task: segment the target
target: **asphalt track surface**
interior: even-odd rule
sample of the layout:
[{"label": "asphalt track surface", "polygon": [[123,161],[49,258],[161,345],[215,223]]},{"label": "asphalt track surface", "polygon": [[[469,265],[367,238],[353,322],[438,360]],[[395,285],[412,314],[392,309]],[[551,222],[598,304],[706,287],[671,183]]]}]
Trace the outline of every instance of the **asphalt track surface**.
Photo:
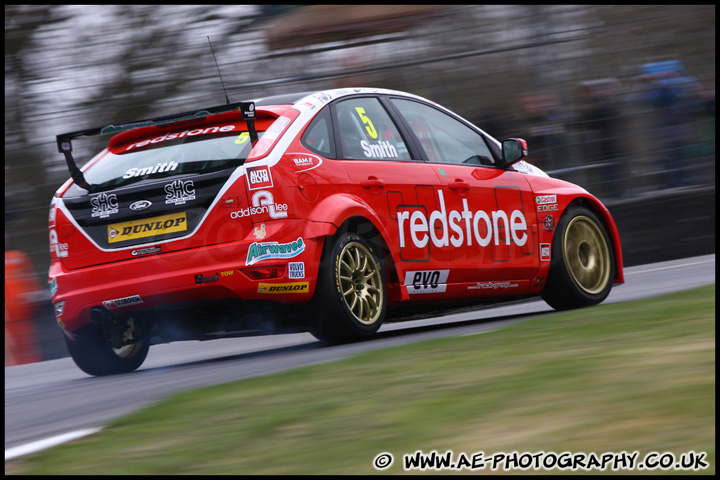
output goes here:
[{"label": "asphalt track surface", "polygon": [[[480,333],[555,312],[540,299],[526,302],[476,310],[467,310],[433,318],[384,325],[373,340],[348,345],[324,346],[309,334],[297,334],[216,340],[204,342],[179,342],[151,347],[148,357],[143,366],[134,373],[107,377],[90,377],[78,369],[69,357],[33,364],[5,368],[5,438],[6,460],[13,458],[29,444],[73,432],[101,428],[112,420],[137,410],[173,393],[340,359],[362,352],[411,343],[432,338]],[[715,283],[715,254],[635,267],[625,269],[626,283],[613,289],[606,303],[636,300]]]}]

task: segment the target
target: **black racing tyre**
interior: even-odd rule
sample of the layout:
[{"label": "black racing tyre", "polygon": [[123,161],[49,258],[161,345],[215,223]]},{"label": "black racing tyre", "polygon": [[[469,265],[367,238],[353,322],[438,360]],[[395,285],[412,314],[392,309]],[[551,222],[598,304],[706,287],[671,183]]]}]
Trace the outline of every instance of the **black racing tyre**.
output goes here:
[{"label": "black racing tyre", "polygon": [[611,241],[603,225],[591,211],[583,207],[572,207],[564,213],[559,222],[553,239],[551,265],[547,282],[542,294],[543,299],[556,310],[564,310],[599,304],[609,295],[615,276],[615,257]]},{"label": "black racing tyre", "polygon": [[[89,375],[100,376],[132,372],[141,366],[148,354],[150,343],[146,338],[136,338],[136,342],[117,347],[113,346],[113,334],[116,339],[118,334],[126,338],[130,338],[134,335],[141,335],[134,328],[134,323],[112,324],[107,320],[100,324],[92,323],[75,332],[77,337],[74,341],[66,337],[66,343],[70,354],[77,366]],[[120,327],[123,331],[117,331]]]},{"label": "black racing tyre", "polygon": [[311,332],[316,338],[331,343],[337,343],[361,340],[369,337],[376,333],[384,320],[387,308],[386,269],[379,247],[374,246],[362,236],[354,233],[342,233],[327,239],[325,258],[320,267],[317,286],[313,301],[314,305],[313,312],[314,320]]}]

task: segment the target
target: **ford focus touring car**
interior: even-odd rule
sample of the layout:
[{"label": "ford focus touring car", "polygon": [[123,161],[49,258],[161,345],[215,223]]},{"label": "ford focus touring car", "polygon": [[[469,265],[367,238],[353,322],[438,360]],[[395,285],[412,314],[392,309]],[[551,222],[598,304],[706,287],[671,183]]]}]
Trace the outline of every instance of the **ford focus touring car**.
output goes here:
[{"label": "ford focus touring car", "polygon": [[[517,137],[500,142],[466,120],[432,101],[399,91],[358,87],[271,97],[58,135],[57,143],[72,176],[56,193],[50,206],[49,229],[51,260],[49,279],[55,313],[74,362],[89,375],[104,375],[134,371],[142,364],[152,344],[306,330],[325,342],[352,341],[372,336],[390,315],[406,306],[495,300],[539,296],[557,310],[598,304],[607,297],[613,285],[624,283],[620,239],[610,212],[594,196],[578,186],[553,178],[526,162],[527,144]],[[72,155],[72,141],[84,137],[113,134],[106,148],[80,169]]]}]

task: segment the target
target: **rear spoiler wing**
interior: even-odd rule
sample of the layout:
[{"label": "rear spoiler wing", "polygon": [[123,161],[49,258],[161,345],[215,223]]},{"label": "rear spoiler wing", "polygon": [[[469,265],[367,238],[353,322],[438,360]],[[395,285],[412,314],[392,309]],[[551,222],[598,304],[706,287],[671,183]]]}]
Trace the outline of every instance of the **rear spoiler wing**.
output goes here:
[{"label": "rear spoiler wing", "polygon": [[257,142],[258,136],[254,123],[256,115],[254,102],[237,102],[203,109],[156,117],[127,123],[65,133],[56,136],[58,151],[64,155],[70,174],[76,184],[92,192],[92,187],[85,179],[82,172],[78,167],[72,155],[72,146],[71,142],[74,138],[95,136],[118,133],[149,126],[158,126],[205,117],[211,115],[239,110],[242,114],[241,119],[247,122],[250,138],[253,145]]}]

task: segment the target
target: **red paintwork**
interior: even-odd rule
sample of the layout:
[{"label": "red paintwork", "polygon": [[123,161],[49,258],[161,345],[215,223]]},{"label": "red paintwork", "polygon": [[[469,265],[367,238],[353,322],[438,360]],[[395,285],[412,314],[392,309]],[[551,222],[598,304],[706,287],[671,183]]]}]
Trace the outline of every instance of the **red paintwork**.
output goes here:
[{"label": "red paintwork", "polygon": [[[312,118],[323,108],[324,100],[293,108],[286,105],[258,108],[258,130],[267,130],[275,118],[285,116],[289,121],[277,138],[261,139],[248,160],[221,191],[197,230],[185,237],[161,243],[162,254],[132,257],[131,250],[155,245],[151,236],[145,245],[113,250],[99,248],[70,217],[62,202],[71,180],[58,190],[53,201],[54,218],[50,220],[52,262],[48,276],[58,284],[52,302],[66,301],[59,322],[68,335],[90,321],[90,310],[106,301],[139,295],[143,302],[116,309],[144,308],[198,300],[234,297],[304,303],[313,296],[324,240],[350,219],[361,219],[380,233],[389,251],[388,298],[393,302],[458,300],[540,294],[551,262],[540,255],[540,244],[552,244],[553,231],[544,229],[545,212],[537,209],[551,208],[556,221],[571,202],[584,199],[605,223],[616,253],[616,283],[624,282],[619,234],[610,214],[600,202],[580,187],[554,179],[513,170],[461,165],[364,160],[341,160],[324,158],[304,147],[299,138]],[[274,241],[289,247],[300,238],[305,250],[289,259],[272,258],[249,265],[248,252],[255,245]],[[253,280],[241,271],[251,266],[286,265],[290,262],[304,262],[304,279],[290,279],[287,267],[281,279]],[[110,149],[122,149],[134,143],[157,138],[159,134],[191,128],[193,124],[172,130],[149,127],[118,134],[110,142]],[[448,272],[445,292],[413,293],[412,279],[430,280],[433,272]],[[308,281],[308,288],[300,293],[265,294],[258,284],[289,284]],[[234,112],[213,116],[202,125],[244,124]],[[272,205],[286,217],[272,218],[268,210],[246,215],[239,213],[253,205]],[[489,237],[485,225],[493,226],[493,213],[502,210],[508,219],[496,218],[499,234]],[[248,171],[270,173],[271,183],[261,176],[254,185]],[[535,200],[544,194],[557,196],[547,207]],[[218,275],[217,281],[197,284],[194,277]],[[230,208],[222,204],[228,198],[238,198],[240,205]],[[434,220],[435,229],[423,227],[423,220]],[[480,229],[475,233],[473,223],[476,218]],[[57,252],[63,250],[68,254],[59,259]]]}]

